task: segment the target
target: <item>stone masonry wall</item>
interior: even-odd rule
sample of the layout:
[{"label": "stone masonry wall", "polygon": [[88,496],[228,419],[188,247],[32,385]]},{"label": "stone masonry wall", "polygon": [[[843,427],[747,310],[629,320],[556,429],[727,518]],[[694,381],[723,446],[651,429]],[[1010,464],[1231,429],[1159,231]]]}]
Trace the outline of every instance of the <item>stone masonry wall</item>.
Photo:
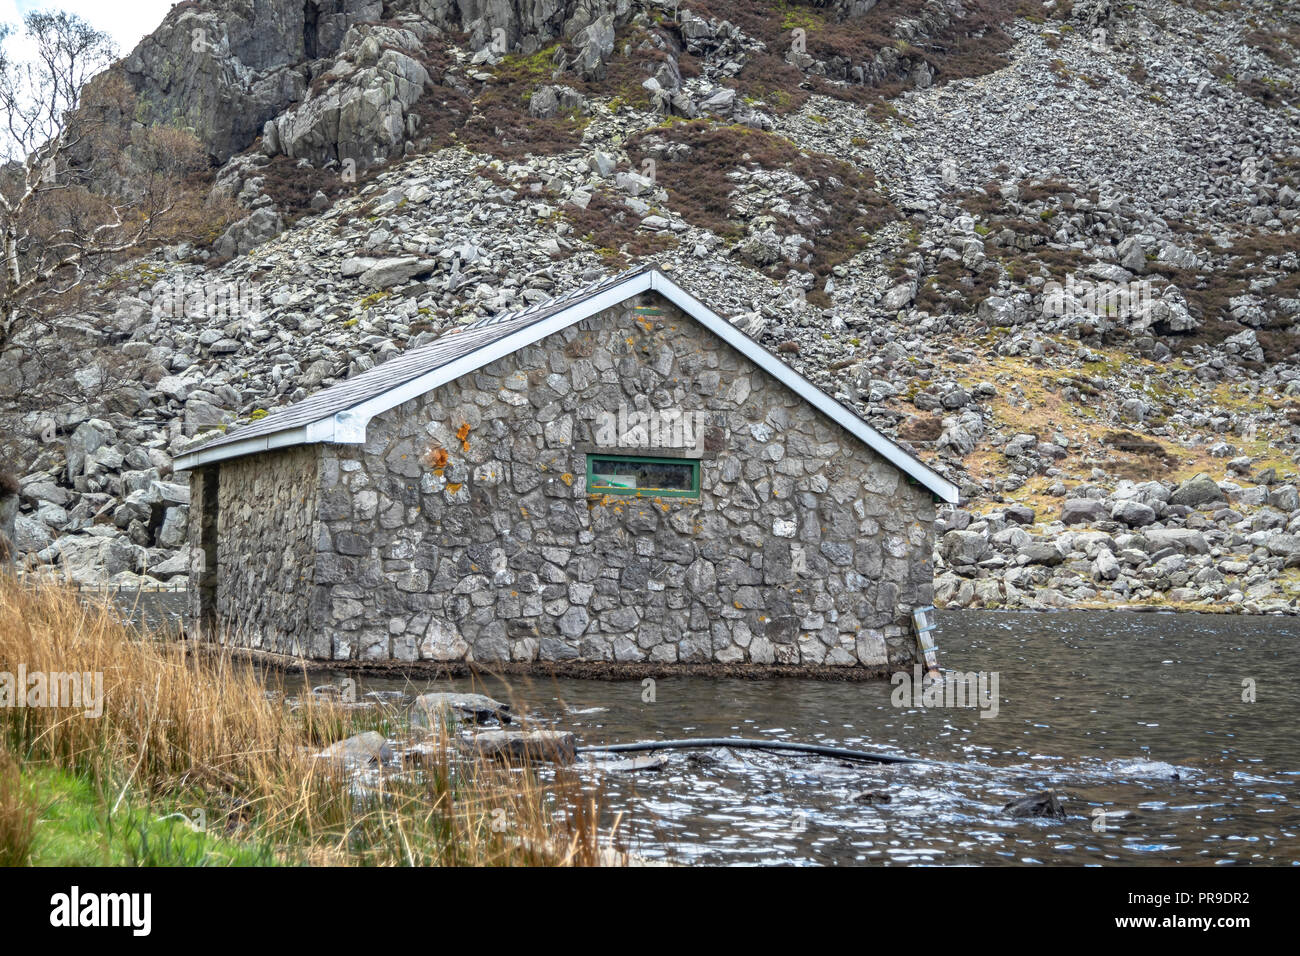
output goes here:
[{"label": "stone masonry wall", "polygon": [[312,626],[309,611],[318,540],[318,501],[320,446],[304,446],[221,462],[219,474],[217,528],[218,576],[216,611],[223,638],[247,647],[299,656],[328,657],[332,650],[328,635]]},{"label": "stone masonry wall", "polygon": [[[365,446],[326,446],[321,460],[320,531],[310,623],[330,639],[319,646],[335,659],[730,663],[882,666],[908,663],[915,654],[907,618],[913,608],[932,603],[932,495],[656,294],[648,292],[371,420]],[[621,408],[702,414],[700,499],[587,496],[584,454],[599,450],[600,430]],[[660,451],[623,446],[620,453],[660,455]],[[265,528],[266,512],[253,509],[248,516]]]}]

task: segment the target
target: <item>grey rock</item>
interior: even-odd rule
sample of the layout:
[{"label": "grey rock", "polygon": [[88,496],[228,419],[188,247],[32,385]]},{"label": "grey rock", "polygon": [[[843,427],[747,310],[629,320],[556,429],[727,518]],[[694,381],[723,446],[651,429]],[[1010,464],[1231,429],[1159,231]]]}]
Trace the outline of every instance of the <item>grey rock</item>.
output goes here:
[{"label": "grey rock", "polygon": [[404,284],[413,278],[433,271],[437,266],[435,261],[412,256],[381,259],[360,276],[361,283],[376,289],[386,289]]},{"label": "grey rock", "polygon": [[391,761],[392,753],[384,736],[376,731],[367,731],[328,746],[317,756],[342,768],[355,769],[384,764]]},{"label": "grey rock", "polygon": [[576,760],[576,735],[566,732],[541,730],[531,731],[503,731],[479,732],[461,742],[462,748],[477,755],[509,762],[571,764]]},{"label": "grey rock", "polygon": [[1065,501],[1062,506],[1061,519],[1066,525],[1079,524],[1091,524],[1109,518],[1109,513],[1103,502],[1095,499],[1083,498],[1072,498]]},{"label": "grey rock", "polygon": [[1222,491],[1214,480],[1205,473],[1199,473],[1178,485],[1171,494],[1169,499],[1171,504],[1198,508],[1211,503],[1227,500]]},{"label": "grey rock", "polygon": [[1154,523],[1157,519],[1156,511],[1148,505],[1134,499],[1122,499],[1114,504],[1111,510],[1111,517],[1131,527],[1143,527]]},{"label": "grey rock", "polygon": [[954,530],[944,534],[940,541],[940,551],[949,566],[969,565],[978,563],[990,554],[989,540],[978,532]]},{"label": "grey rock", "polygon": [[440,727],[450,723],[443,718],[449,716],[455,720],[462,720],[480,724],[495,721],[510,723],[510,706],[481,694],[445,692],[431,692],[417,696],[409,709],[412,726],[430,728]]}]

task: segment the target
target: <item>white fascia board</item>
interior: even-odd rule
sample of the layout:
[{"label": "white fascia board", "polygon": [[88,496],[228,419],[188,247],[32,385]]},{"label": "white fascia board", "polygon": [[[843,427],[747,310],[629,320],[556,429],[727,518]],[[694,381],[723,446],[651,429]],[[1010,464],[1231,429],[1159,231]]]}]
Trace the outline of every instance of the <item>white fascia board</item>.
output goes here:
[{"label": "white fascia board", "polygon": [[208,449],[200,447],[175,459],[173,467],[176,471],[188,470],[215,462],[290,446],[329,439],[311,438],[312,429],[321,423],[307,425],[233,442]]},{"label": "white fascia board", "polygon": [[364,443],[366,427],[372,418],[551,335],[651,288],[653,270],[633,276],[593,296],[488,344],[445,365],[337,414],[331,420],[334,424],[332,437],[321,440],[357,444]]},{"label": "white fascia board", "polygon": [[955,503],[959,500],[959,488],[873,428],[860,417],[804,377],[661,273],[653,271],[651,287],[697,320],[708,329],[870,447],[879,454],[946,502]]}]

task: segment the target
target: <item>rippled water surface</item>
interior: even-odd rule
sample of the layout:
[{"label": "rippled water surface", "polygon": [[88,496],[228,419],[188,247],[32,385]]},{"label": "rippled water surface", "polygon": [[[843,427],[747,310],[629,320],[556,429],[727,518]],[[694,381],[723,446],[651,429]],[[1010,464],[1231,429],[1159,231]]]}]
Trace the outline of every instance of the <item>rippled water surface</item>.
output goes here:
[{"label": "rippled water surface", "polygon": [[[713,863],[924,864],[1300,864],[1300,822],[1296,786],[1300,779],[1300,624],[1295,619],[1095,612],[1043,614],[972,611],[941,614],[938,641],[947,670],[998,672],[998,715],[983,718],[977,708],[893,706],[891,684],[779,680],[658,679],[649,703],[642,682],[531,678],[454,682],[512,702],[532,720],[574,731],[584,745],[668,738],[738,736],[821,743],[928,758],[933,764],[852,765],[835,759],[753,751],[672,751],[659,771],[628,773],[587,770],[625,842],[643,855]],[[1002,809],[1010,799],[1050,789],[1062,799],[1067,819],[1013,818]],[[419,693],[448,683],[362,680],[361,690]],[[1254,703],[1242,698],[1253,681]]]}]

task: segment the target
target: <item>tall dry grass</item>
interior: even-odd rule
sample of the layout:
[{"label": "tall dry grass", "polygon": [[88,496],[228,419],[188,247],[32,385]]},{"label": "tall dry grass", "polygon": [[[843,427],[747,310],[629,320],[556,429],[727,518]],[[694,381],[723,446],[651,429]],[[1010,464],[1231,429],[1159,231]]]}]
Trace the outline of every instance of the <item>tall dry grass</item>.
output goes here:
[{"label": "tall dry grass", "polygon": [[34,842],[38,812],[25,797],[17,762],[0,746],[0,867],[22,866],[27,862]]},{"label": "tall dry grass", "polygon": [[79,709],[0,707],[0,741],[19,761],[50,765],[92,778],[112,811],[128,798],[202,806],[211,827],[268,840],[286,861],[322,863],[469,865],[516,864],[595,864],[602,861],[597,800],[574,773],[558,769],[544,782],[535,770],[461,754],[444,735],[423,748],[421,765],[392,772],[349,773],[316,756],[321,746],[368,728],[376,715],[301,690],[292,706],[255,669],[211,648],[200,649],[124,626],[109,603],[88,601],[70,590],[50,585],[28,586],[0,572],[0,672],[103,673],[103,715],[89,718]]}]

